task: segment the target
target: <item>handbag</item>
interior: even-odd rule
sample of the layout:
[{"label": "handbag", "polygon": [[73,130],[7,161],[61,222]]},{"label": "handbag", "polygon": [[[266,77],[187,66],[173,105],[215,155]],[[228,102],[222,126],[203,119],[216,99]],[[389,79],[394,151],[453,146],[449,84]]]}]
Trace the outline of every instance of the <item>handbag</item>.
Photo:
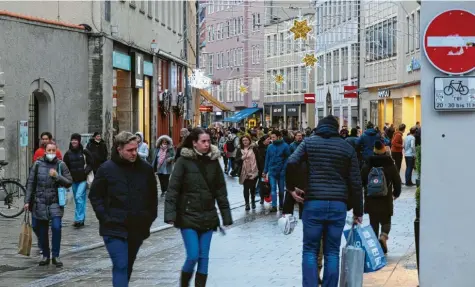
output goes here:
[{"label": "handbag", "polygon": [[[90,188],[92,184],[92,183],[94,180],[94,172],[91,170],[87,176],[86,180],[87,184],[87,188]],[[84,169],[86,169],[87,165],[86,161],[86,157],[83,153],[84,160],[85,162]]]},{"label": "handbag", "polygon": [[26,256],[30,256],[32,244],[32,236],[33,232],[30,220],[30,213],[29,211],[25,211],[24,219],[22,224],[21,226],[21,230],[19,238],[18,249],[18,254],[20,254]]},{"label": "handbag", "polygon": [[[59,206],[63,207],[67,205],[67,188],[63,187],[58,187],[57,192],[58,190],[58,202]],[[58,176],[61,176],[62,174],[61,169],[61,165],[62,161],[58,161]]]},{"label": "handbag", "polygon": [[365,251],[359,246],[359,242],[355,241],[355,224],[353,224],[351,230],[350,228],[346,246],[342,250],[341,263],[340,282],[339,287],[363,287],[363,278],[365,262]]}]

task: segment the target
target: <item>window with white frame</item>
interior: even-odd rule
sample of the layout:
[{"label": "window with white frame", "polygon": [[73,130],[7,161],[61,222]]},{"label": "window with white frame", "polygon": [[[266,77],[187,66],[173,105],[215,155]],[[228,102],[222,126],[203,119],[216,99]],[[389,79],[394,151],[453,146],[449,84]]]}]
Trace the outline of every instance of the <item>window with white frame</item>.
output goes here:
[{"label": "window with white frame", "polygon": [[258,13],[257,16],[257,30],[260,30],[260,26],[261,22],[260,13]]},{"label": "window with white frame", "polygon": [[220,68],[220,53],[217,53],[217,56],[216,67],[218,71]]},{"label": "window with white frame", "polygon": [[239,34],[238,29],[239,29],[238,26],[239,28],[238,22],[238,18],[234,18],[234,32],[233,36],[237,35]]},{"label": "window with white frame", "polygon": [[221,52],[221,58],[220,67],[223,68],[224,68],[224,52],[225,51]]},{"label": "window with white frame", "polygon": [[277,75],[277,70],[273,70],[273,76],[272,80],[273,86],[272,84],[273,88],[273,94],[277,94],[278,92],[278,88],[277,84],[274,79],[275,79],[275,78]]},{"label": "window with white frame", "polygon": [[230,81],[225,81],[226,93],[226,100],[227,102],[231,102],[231,94]]},{"label": "window with white frame", "polygon": [[244,48],[241,48],[240,51],[241,51],[240,54],[241,54],[240,61],[240,65],[243,66],[244,62]]},{"label": "window with white frame", "polygon": [[211,75],[213,74],[213,54],[209,53],[211,54],[208,54],[208,74]]},{"label": "window with white frame", "polygon": [[415,48],[415,42],[417,41],[415,37],[416,36],[415,29],[415,13],[412,13],[411,16],[411,30],[410,28],[411,34],[411,52],[413,52]]},{"label": "window with white frame", "polygon": [[208,8],[208,13],[210,14],[214,13],[214,8],[213,1],[209,1],[208,4],[209,10]]},{"label": "window with white frame", "polygon": [[213,25],[211,25],[212,35],[212,41],[215,41],[215,26]]},{"label": "window with white frame", "polygon": [[277,34],[274,34],[273,37],[273,55],[276,56],[277,54],[278,45],[277,40]]},{"label": "window with white frame", "polygon": [[207,27],[208,36],[207,39],[208,42],[211,42],[212,37],[211,36],[211,27]]},{"label": "window with white frame", "polygon": [[294,67],[293,75],[294,77],[294,91],[297,91],[298,90],[299,78],[299,69],[298,67]]},{"label": "window with white frame", "polygon": [[239,47],[236,52],[237,56],[236,58],[237,60],[237,64],[235,65],[239,66],[240,65],[241,57],[241,51]]},{"label": "window with white frame", "polygon": [[257,45],[256,48],[256,63],[259,64],[260,62],[260,45]]},{"label": "window with white frame", "polygon": [[255,64],[255,54],[256,46],[252,46],[251,49],[251,60],[252,64]]},{"label": "window with white frame", "polygon": [[287,86],[287,90],[290,91],[292,90],[292,78],[291,76],[292,72],[292,68],[287,68],[287,71],[285,77]]},{"label": "window with white frame", "polygon": [[240,18],[240,34],[243,34],[244,32],[244,20],[242,15]]},{"label": "window with white frame", "polygon": [[267,82],[267,91],[265,91],[269,94],[271,93],[272,87],[272,82],[271,71],[267,71],[266,84]]},{"label": "window with white frame", "polygon": [[280,40],[279,38],[280,43],[279,44],[280,50],[280,54],[284,54],[285,50],[285,47],[284,34],[282,31],[280,34]]},{"label": "window with white frame", "polygon": [[[280,91],[280,92],[282,95],[285,91],[285,87],[284,83],[279,83],[281,84],[278,84]],[[282,76],[284,76],[284,69],[280,69],[279,74]],[[275,82],[275,79],[274,80]]]},{"label": "window with white frame", "polygon": [[300,69],[301,75],[301,79],[302,91],[307,91],[307,86],[308,78],[307,67],[303,66],[301,66]]},{"label": "window with white frame", "polygon": [[226,38],[229,38],[230,36],[230,23],[228,19],[226,22],[225,32],[226,30]]},{"label": "window with white frame", "polygon": [[227,50],[226,64],[226,68],[227,66],[229,69],[230,63],[230,52],[231,51]]},{"label": "window with white frame", "polygon": [[287,31],[287,53],[290,53],[292,49],[292,41],[291,32],[289,31]]},{"label": "window with white frame", "polygon": [[233,66],[237,66],[238,61],[237,60],[237,49],[233,49]]},{"label": "window with white frame", "polygon": [[[243,93],[239,93],[239,100],[242,101],[244,100],[244,95]],[[244,83],[243,79],[240,79],[240,86],[243,86],[244,84]]]},{"label": "window with white frame", "polygon": [[[365,32],[366,38],[366,62],[370,62],[392,57],[397,55],[397,37],[397,18],[393,17],[384,21],[371,26],[367,28]],[[406,51],[409,52],[409,40],[407,48],[406,46]]]},{"label": "window with white frame", "polygon": [[420,49],[420,10],[417,10],[416,12],[417,16],[415,22],[416,20],[415,27],[415,37],[414,35],[416,42],[416,49]]},{"label": "window with white frame", "polygon": [[269,36],[271,35],[267,36],[267,57],[270,57],[271,55],[271,36]]}]

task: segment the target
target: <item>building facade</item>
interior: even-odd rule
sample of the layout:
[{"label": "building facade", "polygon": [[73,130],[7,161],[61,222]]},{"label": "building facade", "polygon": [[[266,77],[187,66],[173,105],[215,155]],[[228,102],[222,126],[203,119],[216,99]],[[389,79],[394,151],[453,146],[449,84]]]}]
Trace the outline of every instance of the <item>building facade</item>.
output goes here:
[{"label": "building facade", "polygon": [[[224,103],[231,110],[227,112],[218,108],[214,108],[213,120],[218,121],[230,119],[233,115],[245,109],[262,107],[261,99],[262,95],[264,63],[262,53],[264,46],[264,31],[263,27],[264,7],[262,2],[237,0],[239,1],[206,1],[205,6],[205,23],[200,24],[200,28],[205,38],[202,48],[200,66],[215,83],[208,91],[220,102]],[[257,108],[254,113],[248,115],[249,117],[231,121],[237,124],[250,127],[261,124],[261,114]]]},{"label": "building facade", "polygon": [[356,90],[358,86],[359,49],[358,40],[358,18],[359,0],[348,0],[324,1],[317,1],[316,6],[315,18],[317,19],[315,27],[316,43],[315,49],[318,60],[316,70],[316,113],[317,121],[327,115],[332,114],[339,120],[341,126],[355,127],[358,122],[358,105],[357,94],[344,94],[345,86],[348,87],[347,90]]},{"label": "building facade", "polygon": [[364,90],[361,94],[362,125],[369,121],[382,128],[386,122],[397,126],[402,123],[409,127],[414,126],[417,121],[421,121],[420,65],[420,5],[415,1],[382,2],[376,1],[367,2],[363,0],[362,4],[361,19],[363,26],[361,30],[362,35],[361,56],[361,79]]},{"label": "building facade", "polygon": [[[304,104],[304,95],[314,93],[314,84],[315,68],[307,68],[302,60],[307,54],[314,54],[315,44],[315,38],[308,36],[306,40],[294,40],[294,36],[290,30],[295,20],[301,20],[306,19],[309,24],[314,22],[315,13],[308,2],[265,1],[266,10],[265,21],[265,38],[264,51],[265,71],[264,120],[265,126],[295,130],[315,127],[315,103]],[[282,76],[282,82],[276,81],[277,76]]]}]

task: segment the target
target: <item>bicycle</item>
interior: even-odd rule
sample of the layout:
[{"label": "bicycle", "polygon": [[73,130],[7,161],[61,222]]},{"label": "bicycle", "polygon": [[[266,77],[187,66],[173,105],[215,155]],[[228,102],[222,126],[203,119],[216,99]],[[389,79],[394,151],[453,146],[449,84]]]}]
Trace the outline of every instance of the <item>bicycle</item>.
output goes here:
[{"label": "bicycle", "polygon": [[[448,96],[452,95],[454,92],[455,91],[459,92],[462,95],[467,95],[469,92],[469,88],[466,86],[462,84],[462,81],[456,82],[454,83],[454,80],[451,80],[449,85],[445,87],[444,88],[444,94]],[[454,84],[459,85],[456,87],[455,88]]]},{"label": "bicycle", "polygon": [[24,211],[24,198],[26,195],[26,188],[21,184],[19,179],[11,178],[4,178],[5,169],[3,168],[9,163],[5,161],[0,161],[0,216],[7,218],[14,218],[20,216]]}]

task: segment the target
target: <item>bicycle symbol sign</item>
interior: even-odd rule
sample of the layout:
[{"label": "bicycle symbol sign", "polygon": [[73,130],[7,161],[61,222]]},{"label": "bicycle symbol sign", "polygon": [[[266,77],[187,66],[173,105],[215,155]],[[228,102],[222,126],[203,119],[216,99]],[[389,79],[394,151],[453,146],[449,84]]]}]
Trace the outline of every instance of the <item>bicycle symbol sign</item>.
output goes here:
[{"label": "bicycle symbol sign", "polygon": [[440,111],[460,111],[475,110],[475,77],[436,77],[434,80],[434,109]]}]

